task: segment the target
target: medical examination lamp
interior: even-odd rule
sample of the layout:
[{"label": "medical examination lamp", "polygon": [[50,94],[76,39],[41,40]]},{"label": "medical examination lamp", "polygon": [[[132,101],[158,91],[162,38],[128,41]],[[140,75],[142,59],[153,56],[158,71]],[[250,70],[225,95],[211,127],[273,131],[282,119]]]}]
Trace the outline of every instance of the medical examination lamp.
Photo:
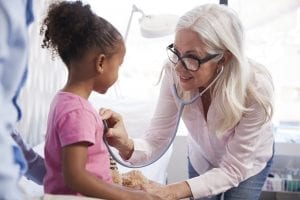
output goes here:
[{"label": "medical examination lamp", "polygon": [[135,5],[132,6],[131,14],[129,19],[124,37],[125,42],[126,41],[128,37],[129,32],[131,25],[132,20],[134,13],[138,12],[138,13],[142,14],[142,16],[139,20],[140,30],[142,36],[146,38],[156,38],[166,36],[174,33],[175,27],[179,17],[176,15],[169,14],[151,15],[147,15],[139,8]]}]

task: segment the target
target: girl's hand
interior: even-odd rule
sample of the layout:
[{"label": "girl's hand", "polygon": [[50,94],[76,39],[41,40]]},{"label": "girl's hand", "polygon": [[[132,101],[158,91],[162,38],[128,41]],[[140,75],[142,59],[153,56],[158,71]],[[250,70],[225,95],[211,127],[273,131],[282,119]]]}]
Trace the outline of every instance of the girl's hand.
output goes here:
[{"label": "girl's hand", "polygon": [[109,109],[101,108],[99,112],[99,113],[102,118],[102,119],[107,121],[108,129],[105,135],[109,144],[117,149],[122,158],[126,160],[130,158],[134,149],[133,142],[128,136],[123,120],[121,115]]}]

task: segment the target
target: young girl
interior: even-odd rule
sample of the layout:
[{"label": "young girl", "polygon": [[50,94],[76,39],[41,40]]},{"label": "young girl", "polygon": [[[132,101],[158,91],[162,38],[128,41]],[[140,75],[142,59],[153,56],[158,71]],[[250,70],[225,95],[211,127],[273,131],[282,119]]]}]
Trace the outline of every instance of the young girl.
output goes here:
[{"label": "young girl", "polygon": [[56,194],[82,195],[107,199],[160,199],[152,195],[148,194],[142,191],[137,191],[113,184],[111,174],[109,167],[109,154],[105,145],[102,139],[103,135],[103,126],[101,118],[97,112],[87,100],[92,91],[104,94],[113,83],[117,80],[119,67],[122,64],[125,52],[125,47],[123,39],[120,33],[108,22],[104,19],[94,14],[91,10],[89,5],[84,5],[79,1],[74,2],[61,2],[52,4],[49,8],[48,13],[43,22],[41,32],[44,36],[42,47],[47,48],[58,54],[68,69],[68,79],[65,87],[57,93],[52,102],[49,113],[45,147],[45,162],[47,172],[44,179],[44,187],[45,193]]}]

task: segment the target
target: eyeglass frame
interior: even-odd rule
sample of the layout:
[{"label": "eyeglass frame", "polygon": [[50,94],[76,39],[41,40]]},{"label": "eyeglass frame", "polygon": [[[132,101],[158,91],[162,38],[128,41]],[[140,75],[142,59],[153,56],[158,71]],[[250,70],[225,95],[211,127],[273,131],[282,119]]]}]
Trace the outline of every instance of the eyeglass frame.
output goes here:
[{"label": "eyeglass frame", "polygon": [[[172,61],[169,55],[170,54],[167,54],[169,59],[173,64],[177,65],[179,62],[180,61],[185,69],[189,71],[195,72],[199,70],[201,66],[201,64],[203,64],[221,54],[209,54],[205,57],[201,59],[198,57],[194,55],[188,55],[180,56],[179,53],[174,50],[174,43],[173,43],[169,45],[168,45],[166,49],[167,51],[171,51],[173,53],[177,56],[178,60],[176,63]],[[186,63],[181,59],[186,58],[194,59],[194,60],[198,61],[198,66],[196,70],[188,69]]]}]

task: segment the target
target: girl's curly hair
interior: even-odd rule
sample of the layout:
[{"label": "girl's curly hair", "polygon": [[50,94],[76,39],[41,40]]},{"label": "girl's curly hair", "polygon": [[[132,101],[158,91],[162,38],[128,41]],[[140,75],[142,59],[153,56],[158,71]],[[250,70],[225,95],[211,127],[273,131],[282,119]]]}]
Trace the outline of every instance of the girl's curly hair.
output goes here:
[{"label": "girl's curly hair", "polygon": [[95,48],[108,56],[110,56],[115,53],[123,40],[122,36],[116,28],[109,22],[93,13],[89,5],[83,5],[81,1],[70,2],[68,1],[63,1],[61,2],[55,2],[49,6],[47,15],[42,24],[40,31],[40,33],[43,37],[42,48],[50,49],[55,55],[57,52],[65,64],[68,65],[70,61],[80,59],[89,49]]}]

